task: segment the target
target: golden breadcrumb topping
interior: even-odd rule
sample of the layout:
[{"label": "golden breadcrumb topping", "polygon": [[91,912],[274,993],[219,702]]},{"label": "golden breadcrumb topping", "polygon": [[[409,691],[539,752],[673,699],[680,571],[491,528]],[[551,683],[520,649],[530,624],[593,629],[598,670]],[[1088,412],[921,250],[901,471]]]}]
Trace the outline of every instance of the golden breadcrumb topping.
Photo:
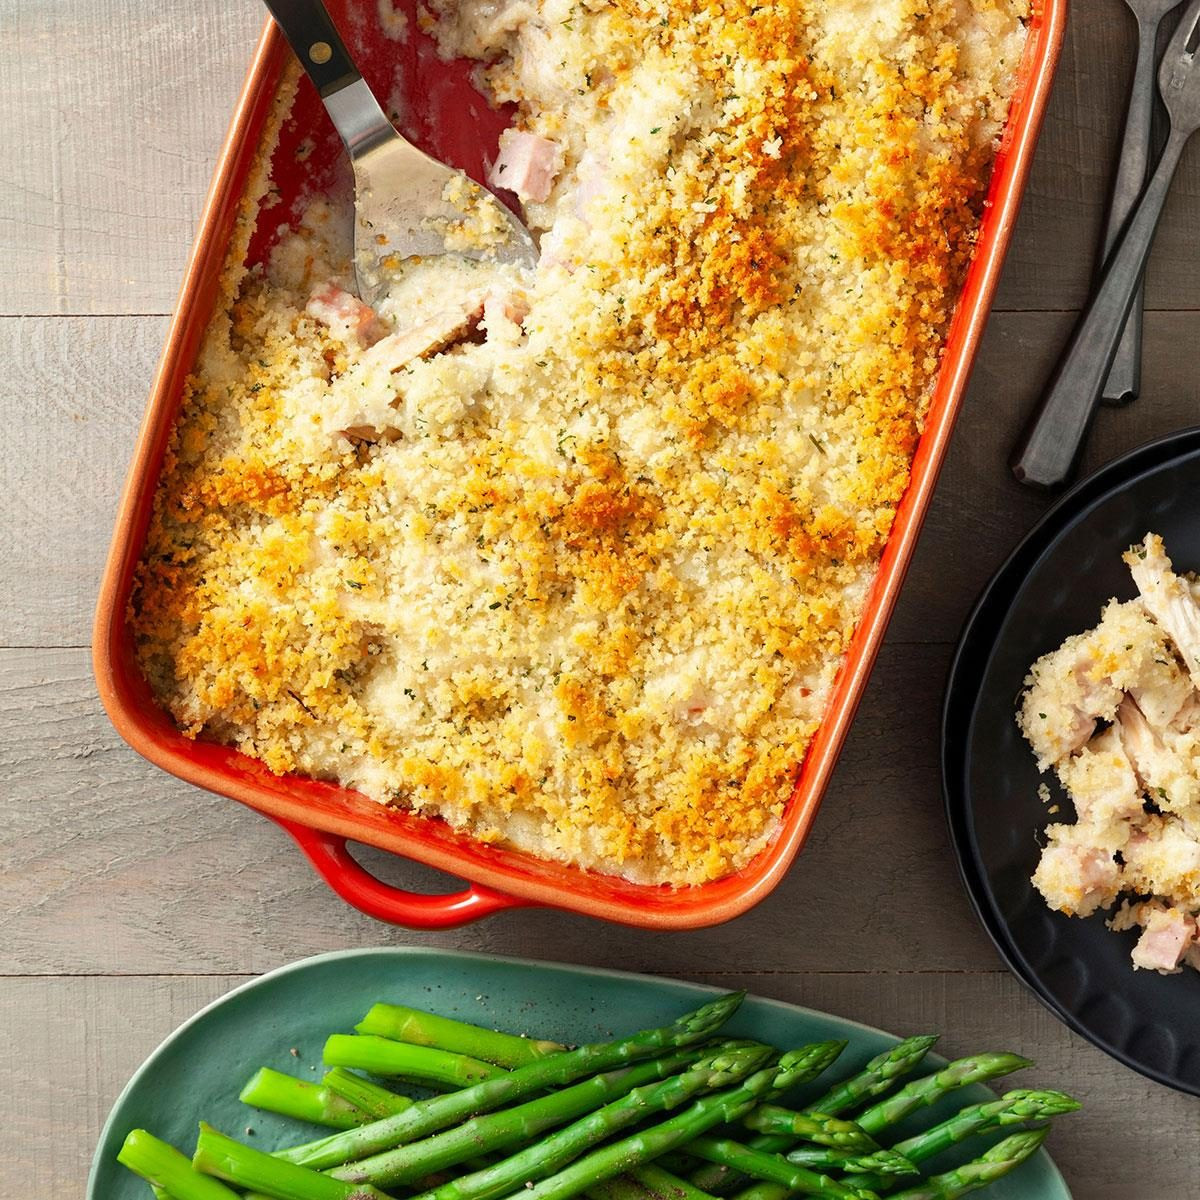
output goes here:
[{"label": "golden breadcrumb topping", "polygon": [[542,200],[531,169],[526,214],[543,247],[537,271],[500,276],[439,267],[372,315],[352,307],[344,217],[317,201],[269,267],[241,277],[236,300],[210,330],[168,457],[132,609],[144,670],[185,732],[231,742],[277,771],[317,775],[535,853],[646,881],[695,885],[743,867],[774,835],[892,526],[976,230],[1023,43],[1026,0],[776,0],[607,0],[465,1],[419,13],[446,52],[478,56],[492,98],[518,104],[517,128],[552,179]]}]

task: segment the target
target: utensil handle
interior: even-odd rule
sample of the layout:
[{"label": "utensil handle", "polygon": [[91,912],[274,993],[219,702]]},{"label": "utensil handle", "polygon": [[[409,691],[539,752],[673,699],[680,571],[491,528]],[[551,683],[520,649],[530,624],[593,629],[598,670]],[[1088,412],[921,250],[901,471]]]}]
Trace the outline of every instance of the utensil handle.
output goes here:
[{"label": "utensil handle", "polygon": [[[1124,126],[1120,151],[1103,243],[1103,261],[1107,261],[1145,184],[1153,132],[1153,120],[1156,91],[1155,75],[1157,38],[1160,21],[1139,19],[1137,57]],[[1102,398],[1114,404],[1123,404],[1135,398],[1140,388],[1142,329],[1143,285],[1139,282],[1115,356],[1102,390]]]},{"label": "utensil handle", "polygon": [[1187,135],[1173,131],[1151,178],[1105,271],[1101,282],[1072,337],[1038,409],[1019,441],[1010,463],[1014,476],[1022,483],[1046,489],[1061,487],[1071,477],[1123,330]]},{"label": "utensil handle", "polygon": [[324,99],[358,80],[361,76],[321,0],[264,0],[265,4],[287,39],[301,64]]},{"label": "utensil handle", "polygon": [[319,875],[335,893],[353,907],[377,920],[413,929],[429,931],[454,928],[504,910],[528,906],[527,902],[473,883],[460,892],[436,895],[411,892],[385,883],[368,872],[349,853],[345,838],[274,816],[275,821],[293,838]]}]

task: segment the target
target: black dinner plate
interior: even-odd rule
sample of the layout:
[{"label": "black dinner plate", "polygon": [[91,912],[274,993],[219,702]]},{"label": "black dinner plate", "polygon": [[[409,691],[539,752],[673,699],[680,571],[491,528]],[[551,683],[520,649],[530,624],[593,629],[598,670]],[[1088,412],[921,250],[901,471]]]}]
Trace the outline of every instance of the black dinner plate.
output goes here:
[{"label": "black dinner plate", "polygon": [[[1149,531],[1161,534],[1177,571],[1200,569],[1200,429],[1191,429],[1148,444],[1108,464],[1062,498],[1028,534],[990,582],[968,620],[954,658],[944,704],[942,734],[943,787],[948,818],[963,880],[980,920],[1012,970],[1067,1025],[1118,1060],[1160,1083],[1200,1096],[1200,973],[1189,969],[1171,977],[1133,968],[1129,957],[1137,932],[1109,932],[1102,913],[1085,920],[1050,911],[1029,881],[1039,857],[1044,826],[1054,820],[1073,820],[1073,809],[1052,775],[1039,776],[1033,755],[1015,723],[1016,703],[1031,663],[1071,635],[1092,628],[1109,598],[1130,599],[1137,594],[1121,555]],[[1063,815],[1051,817],[1037,791],[1046,782]]]}]

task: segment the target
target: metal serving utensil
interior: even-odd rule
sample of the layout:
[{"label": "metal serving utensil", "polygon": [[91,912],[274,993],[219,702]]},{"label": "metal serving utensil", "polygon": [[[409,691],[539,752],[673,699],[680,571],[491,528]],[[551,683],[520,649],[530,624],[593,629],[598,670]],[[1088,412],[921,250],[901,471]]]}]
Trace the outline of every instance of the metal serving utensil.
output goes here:
[{"label": "metal serving utensil", "polygon": [[[1163,19],[1181,4],[1181,0],[1124,0],[1138,22],[1137,56],[1103,241],[1102,262],[1107,260],[1145,184],[1152,143],[1156,92],[1155,77],[1158,38]],[[1122,405],[1136,398],[1140,387],[1144,283],[1143,279],[1138,286],[1113,363],[1103,386],[1101,397],[1107,404]]]},{"label": "metal serving utensil", "polygon": [[372,307],[385,296],[390,278],[405,259],[449,254],[531,267],[537,262],[538,249],[525,226],[493,195],[463,173],[427,155],[397,132],[357,69],[321,0],[264,0],[316,88],[351,158],[355,184],[354,260],[359,296]]},{"label": "metal serving utensil", "polygon": [[1114,358],[1174,175],[1186,143],[1200,125],[1200,0],[1190,1],[1163,55],[1158,77],[1159,89],[1169,116],[1170,130],[1163,152],[1104,270],[1102,280],[1073,335],[1036,414],[1024,432],[1010,463],[1017,480],[1041,488],[1056,488],[1070,479],[1096,408],[1100,391]]}]

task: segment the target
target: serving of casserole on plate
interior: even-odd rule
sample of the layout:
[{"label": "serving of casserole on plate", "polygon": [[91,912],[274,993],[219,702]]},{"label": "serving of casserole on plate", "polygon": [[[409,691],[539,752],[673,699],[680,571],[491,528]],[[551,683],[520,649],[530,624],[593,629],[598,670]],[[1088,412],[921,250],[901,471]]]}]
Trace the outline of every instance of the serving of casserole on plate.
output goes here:
[{"label": "serving of casserole on plate", "polygon": [[[436,817],[473,843],[515,851],[509,872],[463,872],[532,899],[531,857],[612,876],[611,896],[759,875],[709,920],[753,903],[798,849],[883,632],[942,454],[1012,219],[1061,30],[1061,11],[1018,0],[647,4],[517,0],[351,13],[346,27],[428,74],[441,56],[475,61],[472,79],[513,124],[485,153],[492,183],[517,194],[542,247],[535,271],[429,261],[402,273],[392,298],[370,311],[353,296],[347,195],[304,183],[314,139],[289,135],[290,74],[269,118],[259,95],[257,171],[241,163],[244,198],[218,286],[210,249],[211,318],[190,318],[195,354],[176,371],[126,503],[131,540],[113,557],[99,664],[112,645],[174,718],[173,770],[188,738],[235,747],[281,777],[332,781],[420,824]],[[411,78],[391,96],[398,123],[418,135]]]}]

